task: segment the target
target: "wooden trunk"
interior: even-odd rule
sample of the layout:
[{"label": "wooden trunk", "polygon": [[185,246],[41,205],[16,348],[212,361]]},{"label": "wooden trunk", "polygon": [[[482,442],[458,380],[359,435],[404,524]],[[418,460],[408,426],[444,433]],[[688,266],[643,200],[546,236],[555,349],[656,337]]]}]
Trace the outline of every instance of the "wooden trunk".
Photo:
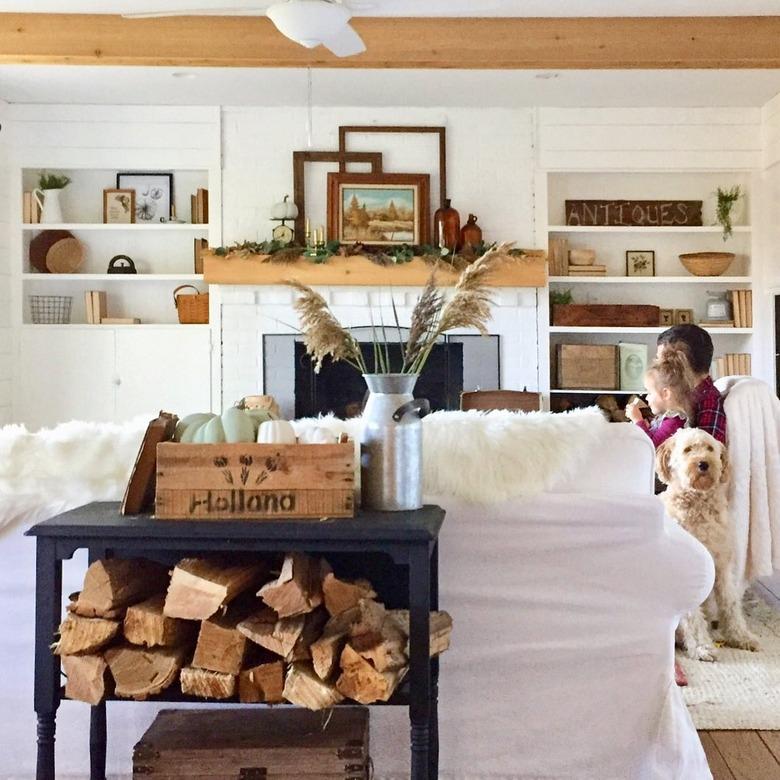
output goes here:
[{"label": "wooden trunk", "polygon": [[586,327],[657,327],[660,320],[660,306],[646,305],[595,304],[591,305],[581,304],[557,304],[552,306],[552,325],[557,326]]},{"label": "wooden trunk", "polygon": [[586,389],[615,390],[619,388],[619,371],[618,348],[613,345],[575,345],[560,344],[556,346],[557,370],[557,387],[561,389]]},{"label": "wooden trunk", "polygon": [[369,761],[369,712],[360,706],[334,709],[325,722],[321,714],[298,709],[184,710],[162,710],[134,748],[133,777],[154,779],[186,777],[217,780],[225,778],[267,780],[367,780]]},{"label": "wooden trunk", "polygon": [[157,472],[156,516],[163,519],[216,520],[262,520],[289,517],[319,519],[323,517],[354,517],[354,444],[349,442],[336,444],[197,444],[163,443],[158,445]]}]

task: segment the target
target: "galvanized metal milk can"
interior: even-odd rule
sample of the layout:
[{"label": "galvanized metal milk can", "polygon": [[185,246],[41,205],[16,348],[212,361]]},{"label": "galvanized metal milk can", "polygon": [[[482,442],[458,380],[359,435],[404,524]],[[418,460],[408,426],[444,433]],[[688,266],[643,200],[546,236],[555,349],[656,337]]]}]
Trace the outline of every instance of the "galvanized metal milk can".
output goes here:
[{"label": "galvanized metal milk can", "polygon": [[367,508],[390,511],[413,510],[422,507],[422,418],[431,409],[426,399],[414,399],[412,393],[418,376],[406,374],[368,374],[364,376],[370,393],[363,414],[363,429],[361,441],[361,477],[362,505]]}]

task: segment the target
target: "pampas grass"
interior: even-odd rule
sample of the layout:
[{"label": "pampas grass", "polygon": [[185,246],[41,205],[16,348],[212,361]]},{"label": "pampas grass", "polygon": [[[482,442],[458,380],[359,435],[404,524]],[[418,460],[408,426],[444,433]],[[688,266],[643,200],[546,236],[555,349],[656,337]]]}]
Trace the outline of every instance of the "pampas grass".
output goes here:
[{"label": "pampas grass", "polygon": [[[446,302],[435,283],[435,268],[413,310],[408,337],[404,344],[394,304],[393,308],[403,360],[401,374],[417,374],[421,372],[435,344],[448,331],[461,328],[475,329],[486,336],[492,302],[488,283],[491,272],[505,261],[512,247],[512,243],[503,243],[490,249],[463,270],[454,289],[454,295]],[[333,361],[343,360],[363,373],[369,373],[361,352],[359,343],[337,320],[322,297],[308,286],[296,281],[288,284],[300,293],[294,305],[299,315],[306,350],[315,364],[315,372],[319,372],[324,358],[329,355]],[[376,331],[372,326],[375,362],[374,371],[380,373],[390,373],[386,339],[381,345],[377,340]],[[383,323],[380,328],[384,338],[385,327]]]}]

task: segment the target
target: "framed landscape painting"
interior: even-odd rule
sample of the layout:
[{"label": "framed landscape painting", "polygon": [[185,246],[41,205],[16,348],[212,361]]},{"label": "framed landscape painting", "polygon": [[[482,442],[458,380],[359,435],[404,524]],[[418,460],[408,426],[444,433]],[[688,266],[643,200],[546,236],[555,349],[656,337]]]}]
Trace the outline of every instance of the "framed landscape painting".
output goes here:
[{"label": "framed landscape painting", "polygon": [[350,173],[328,173],[328,239],[345,244],[358,243],[376,246],[411,245],[427,244],[430,240],[429,193],[429,174]]}]

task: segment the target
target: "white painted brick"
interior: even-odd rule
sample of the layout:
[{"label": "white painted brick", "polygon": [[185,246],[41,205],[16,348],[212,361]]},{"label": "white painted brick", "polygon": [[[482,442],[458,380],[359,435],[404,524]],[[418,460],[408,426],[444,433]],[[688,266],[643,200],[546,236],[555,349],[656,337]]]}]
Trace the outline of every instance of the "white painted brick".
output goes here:
[{"label": "white painted brick", "polygon": [[260,288],[257,293],[257,302],[259,306],[268,305],[285,305],[290,306],[294,302],[295,294],[292,289],[273,287],[268,287],[264,288]]},{"label": "white painted brick", "polygon": [[242,286],[221,286],[220,290],[223,307],[226,305],[245,304],[254,304],[256,301],[256,293],[255,289]]},{"label": "white painted brick", "polygon": [[333,290],[330,295],[330,304],[334,306],[369,306],[369,295],[367,291],[363,290]]},{"label": "white painted brick", "polygon": [[385,307],[392,308],[392,301],[395,300],[397,305],[400,299],[388,291],[381,291],[377,292],[369,292],[368,296],[369,298],[369,305],[372,307]]}]

